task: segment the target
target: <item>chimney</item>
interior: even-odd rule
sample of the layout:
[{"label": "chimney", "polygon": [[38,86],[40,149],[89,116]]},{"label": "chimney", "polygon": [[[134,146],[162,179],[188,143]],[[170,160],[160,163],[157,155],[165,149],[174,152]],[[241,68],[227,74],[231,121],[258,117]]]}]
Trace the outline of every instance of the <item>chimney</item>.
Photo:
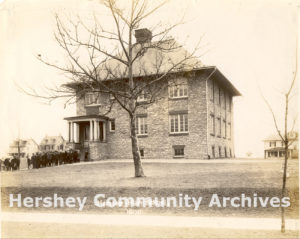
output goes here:
[{"label": "chimney", "polygon": [[151,42],[152,38],[152,33],[149,29],[145,28],[141,29],[139,29],[135,30],[136,43],[142,44],[147,42]]}]

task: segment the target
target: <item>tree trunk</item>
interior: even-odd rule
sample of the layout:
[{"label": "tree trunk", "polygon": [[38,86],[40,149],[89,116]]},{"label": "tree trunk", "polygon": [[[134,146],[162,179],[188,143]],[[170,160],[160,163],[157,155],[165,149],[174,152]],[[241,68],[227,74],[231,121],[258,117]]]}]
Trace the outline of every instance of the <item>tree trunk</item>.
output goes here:
[{"label": "tree trunk", "polygon": [[[287,127],[288,106],[288,98],[289,94],[285,95],[285,117],[285,126],[284,130],[285,134],[284,134],[285,152],[284,162],[282,188],[281,196],[282,198],[285,197],[286,185],[287,168],[288,154],[288,147],[289,143]],[[284,233],[285,231],[285,212],[284,207],[281,206],[281,232]]]},{"label": "tree trunk", "polygon": [[131,140],[132,146],[132,151],[134,163],[135,171],[135,177],[143,177],[145,176],[143,170],[140,155],[138,147],[136,131],[135,130],[136,128],[135,117],[133,114],[130,119]]},{"label": "tree trunk", "polygon": [[[282,189],[281,198],[285,197],[286,185],[287,168],[288,154],[288,145],[286,141],[285,146],[285,156],[284,161],[283,176],[283,180]],[[285,232],[285,212],[284,207],[281,207],[281,232]]]}]

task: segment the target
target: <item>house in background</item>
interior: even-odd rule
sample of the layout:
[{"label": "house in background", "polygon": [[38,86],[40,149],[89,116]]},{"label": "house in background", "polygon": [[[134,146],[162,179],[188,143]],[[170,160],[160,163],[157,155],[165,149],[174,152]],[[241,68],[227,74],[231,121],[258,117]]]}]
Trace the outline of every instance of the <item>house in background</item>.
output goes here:
[{"label": "house in background", "polygon": [[59,136],[45,136],[42,140],[39,146],[40,151],[43,152],[63,151],[67,150],[66,149],[66,142],[62,136],[61,135]]},{"label": "house in background", "polygon": [[[264,158],[283,158],[285,155],[284,143],[281,138],[277,133],[276,135],[272,135],[265,139],[264,140]],[[291,143],[289,146],[288,153],[288,157],[291,158],[298,158],[299,149],[298,146],[298,132],[288,132],[288,138]]]},{"label": "house in background", "polygon": [[20,152],[20,157],[23,158],[28,156],[31,157],[32,155],[33,154],[39,151],[39,148],[37,143],[32,139],[16,139],[11,144],[10,143],[8,155],[13,156],[18,157]]},{"label": "house in background", "polygon": [[[164,159],[183,158],[192,159],[225,158],[234,157],[233,120],[233,97],[240,96],[239,92],[221,72],[214,66],[204,66],[200,61],[190,62],[191,68],[168,74],[168,80],[162,81],[162,91],[158,101],[148,106],[138,108],[136,115],[138,140],[141,157],[147,159]],[[83,96],[81,82],[65,84],[77,93],[76,109],[77,115],[65,118],[69,122],[68,145],[72,148],[81,151],[81,160],[84,160],[84,155],[88,155],[91,160],[132,158],[129,125],[129,117],[119,104],[114,104],[108,114],[107,111],[113,99],[109,93],[86,92]],[[157,60],[158,49],[151,49],[144,53],[140,64],[147,67],[147,73],[141,76],[139,67],[133,68],[133,74],[139,75],[134,80],[145,80],[157,69],[152,69]],[[148,29],[141,29],[136,31],[136,52],[140,44],[151,44],[151,35]],[[182,47],[178,47],[177,53],[171,53],[165,57],[174,62],[188,52]],[[111,60],[105,68],[118,69],[118,63]],[[140,104],[148,100],[146,92],[143,97],[139,97],[137,101]]]}]

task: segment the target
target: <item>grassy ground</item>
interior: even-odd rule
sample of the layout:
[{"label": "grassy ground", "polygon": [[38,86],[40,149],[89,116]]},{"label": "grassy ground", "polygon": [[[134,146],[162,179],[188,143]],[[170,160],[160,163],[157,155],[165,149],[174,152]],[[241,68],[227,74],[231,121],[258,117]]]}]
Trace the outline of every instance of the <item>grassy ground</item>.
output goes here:
[{"label": "grassy ground", "polygon": [[[263,208],[235,208],[231,207],[221,208],[216,207],[212,208],[206,207],[213,192],[223,196],[235,197],[244,193],[249,197],[257,192],[258,196],[267,197],[280,196],[282,171],[281,171],[282,161],[278,160],[239,160],[219,162],[206,160],[201,163],[154,163],[148,162],[144,163],[145,178],[133,178],[133,164],[124,162],[113,163],[105,162],[90,164],[65,165],[57,167],[34,170],[13,172],[1,172],[2,206],[2,211],[24,211],[39,212],[44,211],[53,213],[58,212],[116,214],[128,213],[127,208],[98,208],[93,205],[93,196],[100,192],[110,196],[150,196],[155,197],[176,196],[180,193],[196,197],[203,196],[203,202],[198,211],[188,208],[145,208],[130,211],[140,214],[201,216],[280,217],[280,209],[271,207]],[[279,231],[228,230],[224,229],[218,230],[206,228],[182,228],[118,226],[87,225],[48,223],[10,222],[2,222],[2,238],[9,238],[141,238],[297,238],[298,232],[293,230],[281,235]],[[81,197],[88,196],[87,203],[83,211],[79,212],[77,208],[8,208],[8,193],[21,193],[23,197],[29,196],[34,197],[41,197],[50,196],[55,193],[65,198],[70,196]],[[298,160],[291,160],[288,166],[289,177],[287,182],[289,195],[291,199],[291,205],[286,211],[287,218],[298,218]]]},{"label": "grassy ground", "polygon": [[[2,187],[139,187],[162,188],[241,188],[280,188],[282,183],[282,171],[281,173],[282,160],[272,161],[263,160],[257,161],[241,161],[237,163],[214,163],[213,160],[208,162],[195,164],[188,163],[184,164],[170,163],[144,163],[143,167],[147,177],[143,178],[133,178],[133,164],[124,162],[116,163],[112,163],[108,162],[96,164],[64,165],[58,167],[37,169],[25,171],[7,172],[3,172],[1,177],[2,181]],[[290,160],[288,167],[289,176],[288,181],[288,187],[298,187],[298,160]]]},{"label": "grassy ground", "polygon": [[[57,167],[15,172],[6,172],[2,174],[2,206],[4,210],[8,210],[8,193],[21,193],[23,197],[28,196],[44,197],[53,195],[55,193],[64,197],[80,197],[89,196],[83,212],[112,213],[126,213],[126,208],[96,208],[93,202],[93,198],[97,193],[102,193],[108,196],[118,197],[122,196],[133,197],[143,196],[148,197],[158,197],[177,196],[181,193],[196,197],[203,196],[203,201],[198,211],[193,210],[193,208],[143,208],[138,212],[144,214],[206,216],[208,215],[225,216],[279,217],[280,213],[280,208],[265,207],[237,208],[229,207],[221,208],[215,207],[209,208],[208,204],[212,195],[216,193],[221,196],[232,197],[239,196],[243,193],[251,197],[255,193],[262,197],[280,197],[281,181],[281,161],[269,161],[263,160],[250,162],[242,160],[238,163],[203,161],[206,163],[145,163],[143,167],[148,177],[142,178],[132,178],[133,168],[132,163],[121,162],[115,163],[108,162],[93,164],[65,165]],[[291,218],[298,218],[298,161],[293,160],[289,164],[288,192],[291,199],[291,205],[287,210],[287,216]],[[61,208],[28,208],[14,208],[14,210],[44,210],[59,211]],[[64,208],[64,212],[78,212],[78,208]]]}]

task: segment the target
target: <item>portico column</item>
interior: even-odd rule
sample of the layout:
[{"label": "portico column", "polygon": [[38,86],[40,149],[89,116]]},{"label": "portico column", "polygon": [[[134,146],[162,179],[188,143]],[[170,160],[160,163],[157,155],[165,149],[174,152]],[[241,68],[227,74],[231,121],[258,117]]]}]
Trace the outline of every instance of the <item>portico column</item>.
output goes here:
[{"label": "portico column", "polygon": [[106,141],[106,122],[103,122],[103,141]]},{"label": "portico column", "polygon": [[71,142],[71,122],[68,122],[68,142]]},{"label": "portico column", "polygon": [[71,122],[71,141],[73,144],[74,140],[74,122]]},{"label": "portico column", "polygon": [[94,121],[90,120],[90,141],[94,140],[93,139],[93,122]]},{"label": "portico column", "polygon": [[95,141],[99,139],[98,135],[100,134],[98,134],[99,130],[99,125],[98,121],[94,120],[94,139]]},{"label": "portico column", "polygon": [[79,123],[75,123],[75,143],[79,143]]}]

